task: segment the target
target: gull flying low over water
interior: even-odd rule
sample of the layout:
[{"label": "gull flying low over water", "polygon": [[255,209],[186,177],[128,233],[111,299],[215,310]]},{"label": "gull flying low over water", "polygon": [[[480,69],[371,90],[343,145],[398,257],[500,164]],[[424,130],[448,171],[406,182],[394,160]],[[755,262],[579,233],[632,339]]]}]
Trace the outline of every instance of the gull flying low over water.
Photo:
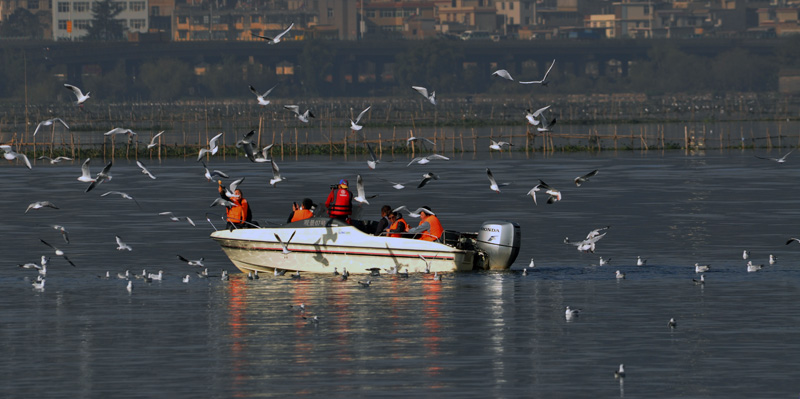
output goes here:
[{"label": "gull flying low over water", "polygon": [[306,110],[302,115],[299,110],[300,109],[298,105],[284,105],[284,108],[294,113],[296,118],[304,123],[308,123],[310,118],[316,117],[311,113],[310,109]]},{"label": "gull flying low over water", "polygon": [[210,172],[207,166],[203,161],[202,164],[205,170],[204,176],[206,177],[209,182],[216,178],[221,181],[221,178],[230,178],[228,177],[230,176],[225,173],[218,170],[214,170]]},{"label": "gull flying low over water", "polygon": [[117,250],[123,250],[132,251],[132,248],[128,245],[122,241],[121,237],[117,236],[115,236],[116,241],[117,245]]},{"label": "gull flying low over water", "polygon": [[109,191],[100,195],[102,196],[100,197],[105,197],[109,195],[118,195],[123,198],[126,199],[133,200],[136,204],[137,206],[141,208],[140,204],[138,202],[135,198],[131,196],[126,193],[118,191]]},{"label": "gull flying low over water", "polygon": [[568,237],[565,236],[564,243],[574,245],[576,246],[576,249],[582,252],[589,252],[593,253],[596,247],[596,243],[606,235],[606,232],[598,235],[593,236],[586,239],[578,242],[574,242],[570,241]]},{"label": "gull flying low over water", "polygon": [[536,197],[536,192],[543,191],[547,194],[549,194],[549,197],[546,203],[551,204],[561,200],[562,198],[561,192],[558,190],[553,188],[540,179],[538,184],[531,189],[526,195],[532,196],[534,203],[538,205]]},{"label": "gull flying low over water", "polygon": [[175,216],[172,212],[168,211],[164,212],[161,212],[157,215],[166,216],[172,221],[175,222],[179,222],[181,218],[186,219],[188,223],[192,225],[192,226],[196,226],[196,225],[191,218],[187,217],[179,217]]},{"label": "gull flying low over water", "polygon": [[259,163],[261,163],[270,162],[271,158],[270,157],[270,151],[273,146],[273,144],[272,144],[265,146],[260,152],[260,156],[255,156],[254,161],[254,162]]},{"label": "gull flying low over water", "polygon": [[78,181],[85,182],[93,182],[96,180],[95,179],[91,177],[90,167],[89,169],[90,158],[87,158],[84,162],[81,167],[81,172],[82,172],[81,176],[77,178]]},{"label": "gull flying low over water", "polygon": [[4,159],[11,161],[18,159],[22,160],[28,169],[32,169],[31,163],[28,158],[25,154],[15,152],[10,145],[0,145],[0,149],[4,150]]},{"label": "gull flying low over water", "polygon": [[390,183],[394,189],[400,190],[405,188],[405,185],[409,183],[407,182],[396,182],[385,179],[378,177],[378,179]]},{"label": "gull flying low over water", "polygon": [[486,169],[488,180],[489,178],[490,184],[490,189],[495,192],[500,193],[499,185],[500,186],[505,186],[510,184],[511,183],[506,183],[498,184],[494,178],[492,173],[490,169],[488,168]]},{"label": "gull flying low over water", "polygon": [[435,95],[435,91],[432,91],[429,96],[429,94],[428,89],[424,87],[418,86],[412,86],[412,89],[416,91],[428,100],[431,104],[436,105]]},{"label": "gull flying low over water", "polygon": [[373,170],[376,169],[377,163],[381,162],[380,161],[375,154],[369,143],[366,143],[367,148],[369,153],[369,157],[367,161],[368,167]]},{"label": "gull flying low over water", "polygon": [[239,196],[235,194],[235,192],[238,187],[245,179],[245,177],[242,177],[242,178],[235,180],[232,182],[230,184],[227,188],[225,188],[226,193],[225,193],[227,197],[237,197]]},{"label": "gull flying low over water", "polygon": [[541,123],[538,119],[541,114],[546,110],[550,108],[550,105],[549,105],[532,112],[531,108],[526,110],[526,115],[525,117],[529,124],[534,125],[532,126],[537,126]]},{"label": "gull flying low over water", "polygon": [[502,151],[503,147],[506,146],[513,146],[513,144],[508,142],[502,141],[495,142],[495,141],[490,139],[491,143],[489,146],[490,150]]},{"label": "gull flying low over water", "polygon": [[29,204],[25,212],[26,213],[32,209],[36,210],[42,208],[47,207],[55,209],[59,209],[59,208],[49,201],[39,201]]},{"label": "gull flying low over water", "polygon": [[218,205],[225,207],[232,207],[236,205],[232,202],[221,198],[216,198],[212,203],[210,206],[211,207]]},{"label": "gull flying low over water", "polygon": [[550,132],[552,131],[552,127],[556,124],[556,119],[555,117],[551,120],[548,121],[547,117],[544,115],[540,115],[541,122],[540,120],[540,122],[541,126],[537,127],[537,131],[540,132]]},{"label": "gull flying low over water", "polygon": [[136,162],[137,166],[141,169],[141,173],[146,175],[150,177],[152,179],[156,179],[156,178],[145,166],[142,162],[137,160]]},{"label": "gull flying low over water", "polygon": [[58,225],[51,225],[54,229],[60,232],[63,238],[66,243],[69,243],[69,237],[68,232],[64,226]]},{"label": "gull flying low over water", "polygon": [[212,138],[208,143],[208,148],[200,148],[197,160],[199,162],[206,153],[210,153],[211,155],[215,155],[218,151],[219,148],[217,142],[219,138],[223,135],[223,133],[219,133]]},{"label": "gull flying low over water", "polygon": [[426,185],[429,181],[434,180],[438,180],[439,176],[432,172],[428,172],[428,173],[423,174],[423,179],[416,188],[421,188]]},{"label": "gull flying low over water", "polygon": [[546,80],[555,63],[555,59],[554,59],[541,80],[533,81],[524,81],[526,82],[521,81],[518,83],[523,84],[540,84],[543,86],[547,86],[548,82]]},{"label": "gull flying low over water", "polygon": [[66,255],[63,251],[59,249],[48,243],[42,239],[40,239],[41,242],[49,247],[54,250],[54,253],[58,256],[60,256],[64,258],[71,266],[76,267],[76,266]]},{"label": "gull flying low over water", "polygon": [[251,130],[250,132],[244,134],[241,140],[237,141],[236,146],[238,148],[242,148],[245,152],[247,158],[252,162],[256,162],[253,144],[253,138],[255,135],[255,130]]},{"label": "gull flying low over water", "polygon": [[602,257],[600,257],[599,260],[599,266],[603,266],[608,265],[611,261],[612,260],[611,258],[607,259],[605,259]]},{"label": "gull flying low over water", "polygon": [[364,127],[358,124],[362,118],[371,108],[371,106],[369,106],[361,112],[358,116],[354,122],[352,119],[350,120],[351,124],[351,130],[355,131],[359,131]]},{"label": "gull flying low over water", "polygon": [[[91,180],[91,183],[84,192],[89,192],[97,185],[102,183],[107,180],[111,180],[112,176],[109,173],[111,166],[112,168],[113,161],[110,161],[103,169],[102,171],[97,174],[95,178]],[[88,171],[88,160],[83,164],[86,165]]]},{"label": "gull flying low over water", "polygon": [[273,188],[278,183],[283,181],[287,179],[283,177],[282,177],[280,173],[280,171],[277,165],[274,161],[275,160],[270,160],[270,161],[272,168],[273,177],[270,179],[269,183]]},{"label": "gull flying low over water", "polygon": [[40,157],[36,159],[41,160],[47,160],[52,164],[56,164],[66,160],[71,160],[73,159],[65,156],[59,156],[55,158],[51,158],[47,156],[40,156]]},{"label": "gull flying low over water", "polygon": [[53,118],[41,122],[38,124],[33,134],[34,138],[42,126],[51,126],[55,124],[57,122],[63,125],[66,129],[70,129],[68,125],[60,118]]},{"label": "gull flying low over water", "polygon": [[514,80],[508,71],[504,69],[500,69],[490,74],[493,76],[497,76],[510,81],[514,81]]},{"label": "gull flying low over water", "polygon": [[598,170],[594,170],[586,174],[575,178],[574,182],[578,188],[582,184],[588,181],[590,178],[595,176],[598,172]]},{"label": "gull flying low over water", "polygon": [[82,104],[90,98],[90,92],[83,93],[80,88],[73,85],[68,84],[64,84],[65,88],[72,91],[76,97],[76,101],[75,104],[79,106],[84,106]]},{"label": "gull flying low over water", "polygon": [[258,35],[254,33],[251,33],[252,36],[267,40],[268,45],[269,44],[275,44],[279,43],[284,35],[285,35],[293,28],[294,24],[292,22],[289,27],[277,35],[273,37],[268,36],[264,36]]},{"label": "gull flying low over water", "polygon": [[779,158],[763,157],[759,156],[755,156],[756,158],[774,161],[778,163],[785,163],[787,157],[796,149],[793,149],[781,157]]},{"label": "gull flying low over water", "polygon": [[788,245],[792,243],[792,242],[796,242],[800,243],[800,239],[798,238],[792,237],[787,241],[785,245]]},{"label": "gull flying low over water", "polygon": [[202,257],[197,260],[190,260],[180,255],[177,255],[177,258],[184,262],[186,262],[189,266],[193,266],[204,267],[204,262],[203,264],[204,258]]},{"label": "gull flying low over water", "polygon": [[153,136],[147,146],[147,149],[150,149],[156,146],[157,146],[156,140],[166,131],[160,131],[160,132]]},{"label": "gull flying low over water", "polygon": [[266,98],[274,89],[277,85],[274,86],[262,94],[261,94],[251,85],[250,84],[249,88],[252,93],[255,94],[258,102],[258,105],[263,106],[269,105],[270,104],[270,100],[266,99]]},{"label": "gull flying low over water", "polygon": [[426,138],[422,137],[415,137],[413,136],[408,139],[407,140],[407,146],[409,146],[412,142],[416,142],[418,141],[424,146],[426,142],[430,144],[435,147],[436,147],[436,143]]},{"label": "gull flying low over water", "polygon": [[407,165],[408,166],[415,163],[420,164],[426,164],[433,160],[441,159],[442,160],[449,160],[449,158],[445,156],[438,154],[431,154],[431,155],[413,158]]}]

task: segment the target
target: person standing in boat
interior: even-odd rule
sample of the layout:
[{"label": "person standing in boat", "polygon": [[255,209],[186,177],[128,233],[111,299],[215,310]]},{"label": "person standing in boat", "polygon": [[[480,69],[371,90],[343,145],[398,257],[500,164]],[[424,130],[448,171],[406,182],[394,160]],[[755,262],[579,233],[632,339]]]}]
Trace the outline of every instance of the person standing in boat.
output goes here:
[{"label": "person standing in boat", "polygon": [[348,189],[348,180],[342,179],[337,186],[333,186],[327,199],[325,205],[329,213],[329,217],[338,219],[346,223],[350,224],[350,217],[352,213],[352,204],[353,194]]},{"label": "person standing in boat", "polygon": [[423,210],[419,212],[421,220],[418,226],[408,231],[409,234],[421,234],[416,238],[428,241],[439,241],[444,231],[444,230],[439,220],[428,206],[422,206]]},{"label": "person standing in boat", "polygon": [[218,190],[220,194],[221,198],[232,203],[232,205],[226,206],[226,228],[230,229],[237,228],[246,228],[252,226],[252,214],[248,202],[244,197],[242,191],[238,188],[234,191],[233,195],[229,197],[226,193],[225,189],[222,185],[221,181],[219,181]]},{"label": "person standing in boat", "polygon": [[289,223],[306,219],[313,217],[313,201],[309,198],[304,198],[300,206],[297,205],[297,203],[293,203],[293,212],[289,216],[287,223]]},{"label": "person standing in boat", "polygon": [[384,205],[381,209],[381,219],[377,223],[375,228],[374,235],[380,235],[384,234],[386,229],[391,225],[390,217],[392,213],[392,208],[388,205]]},{"label": "person standing in boat", "polygon": [[400,212],[390,212],[389,217],[390,222],[391,220],[391,225],[385,230],[388,237],[402,237],[410,230],[402,215]]}]

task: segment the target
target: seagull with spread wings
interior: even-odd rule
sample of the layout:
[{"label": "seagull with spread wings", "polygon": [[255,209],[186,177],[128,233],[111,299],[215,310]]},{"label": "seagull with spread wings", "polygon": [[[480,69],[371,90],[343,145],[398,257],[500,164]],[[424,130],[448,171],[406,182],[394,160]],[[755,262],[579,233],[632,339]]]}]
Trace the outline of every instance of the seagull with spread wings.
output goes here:
[{"label": "seagull with spread wings", "polygon": [[251,33],[252,36],[267,40],[268,45],[269,44],[276,44],[280,42],[283,36],[287,34],[293,27],[295,23],[291,23],[289,27],[277,35],[273,37],[268,36],[264,36],[253,33]]}]

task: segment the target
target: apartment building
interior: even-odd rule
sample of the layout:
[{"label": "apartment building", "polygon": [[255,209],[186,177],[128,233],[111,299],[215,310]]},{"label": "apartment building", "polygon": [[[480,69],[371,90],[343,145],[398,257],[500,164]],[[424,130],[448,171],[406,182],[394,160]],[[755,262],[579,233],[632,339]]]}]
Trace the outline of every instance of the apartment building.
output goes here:
[{"label": "apartment building", "polygon": [[[79,40],[88,33],[88,29],[93,18],[92,8],[96,1],[82,0],[52,0],[52,14],[53,40]],[[134,32],[143,33],[148,31],[148,0],[114,0],[113,3],[123,11],[116,18],[121,20],[126,32]]]}]

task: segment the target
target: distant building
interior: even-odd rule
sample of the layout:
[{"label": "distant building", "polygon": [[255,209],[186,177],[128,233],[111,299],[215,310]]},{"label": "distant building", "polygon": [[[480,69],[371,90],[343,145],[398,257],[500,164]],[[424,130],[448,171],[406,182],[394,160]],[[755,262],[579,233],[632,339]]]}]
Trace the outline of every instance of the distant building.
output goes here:
[{"label": "distant building", "polygon": [[800,34],[800,8],[796,7],[770,7],[768,8],[759,8],[756,12],[758,16],[758,27],[764,29],[772,28],[777,36],[782,36],[796,34]]},{"label": "distant building", "polygon": [[654,3],[651,1],[639,1],[623,0],[625,1],[613,3],[616,19],[616,26],[615,30],[618,38],[652,38],[652,28],[654,13],[653,7]]},{"label": "distant building", "polygon": [[[455,23],[462,25],[469,30],[473,30],[493,32],[497,32],[499,27],[495,5],[493,0],[435,0],[435,11],[437,22],[441,25],[451,25]],[[438,28],[441,32],[449,29]]]},{"label": "distant building", "polygon": [[19,8],[23,8],[36,15],[42,28],[42,38],[52,38],[52,23],[51,12],[52,0],[0,0],[0,24]]},{"label": "distant building", "polygon": [[[84,0],[53,0],[52,14],[53,40],[81,40],[87,33],[93,17],[91,7],[95,2]],[[136,0],[128,1],[116,0],[111,2],[115,4],[123,11],[116,18],[121,21],[126,32],[146,33],[148,28],[148,7],[147,0]]]},{"label": "distant building", "polygon": [[616,32],[616,16],[613,14],[594,14],[592,15],[587,15],[584,20],[584,25],[586,28],[599,29],[603,29],[605,38],[613,38],[617,37]]},{"label": "distant building", "polygon": [[372,36],[385,37],[401,37],[411,39],[422,39],[436,36],[434,13],[435,9],[433,1],[371,1],[365,3],[359,12],[363,13],[363,17],[365,22],[363,36],[368,37]]}]

